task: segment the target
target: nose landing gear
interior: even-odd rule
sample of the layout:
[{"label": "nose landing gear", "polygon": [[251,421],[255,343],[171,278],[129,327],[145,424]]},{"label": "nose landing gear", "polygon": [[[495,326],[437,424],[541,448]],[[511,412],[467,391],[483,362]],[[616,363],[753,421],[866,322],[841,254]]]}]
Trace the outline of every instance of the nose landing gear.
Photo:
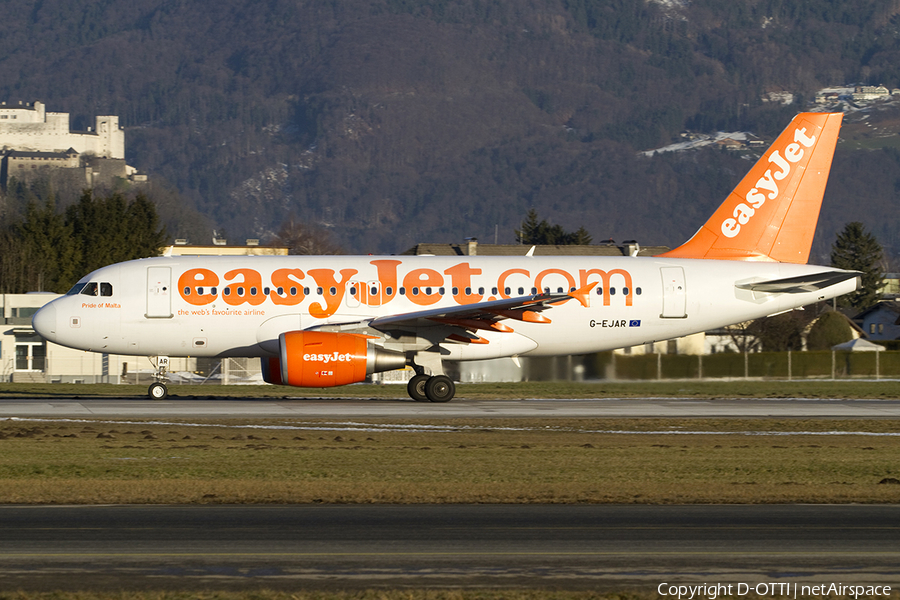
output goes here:
[{"label": "nose landing gear", "polygon": [[166,384],[168,380],[167,372],[169,364],[169,358],[164,356],[158,356],[156,366],[157,370],[154,376],[157,380],[148,387],[148,397],[153,400],[161,400],[167,397],[168,391]]}]

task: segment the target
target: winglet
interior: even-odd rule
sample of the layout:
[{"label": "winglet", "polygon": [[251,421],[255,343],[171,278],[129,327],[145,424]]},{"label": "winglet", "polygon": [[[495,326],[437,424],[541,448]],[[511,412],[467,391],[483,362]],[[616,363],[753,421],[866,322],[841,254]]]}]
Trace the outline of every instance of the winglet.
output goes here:
[{"label": "winglet", "polygon": [[598,284],[595,282],[591,282],[579,289],[570,291],[567,295],[569,297],[558,301],[551,302],[553,305],[565,303],[572,299],[578,300],[584,308],[589,308],[590,304],[589,298],[591,290]]},{"label": "winglet", "polygon": [[703,227],[686,243],[659,256],[665,257],[771,261],[803,264],[807,263],[843,115],[839,113],[802,113],[797,115]]}]

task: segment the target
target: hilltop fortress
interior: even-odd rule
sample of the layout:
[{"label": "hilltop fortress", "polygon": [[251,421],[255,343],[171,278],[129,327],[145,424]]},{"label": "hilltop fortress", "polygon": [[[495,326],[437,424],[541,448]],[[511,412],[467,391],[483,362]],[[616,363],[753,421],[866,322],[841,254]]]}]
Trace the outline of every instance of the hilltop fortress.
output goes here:
[{"label": "hilltop fortress", "polygon": [[92,186],[103,181],[109,181],[117,177],[137,182],[146,181],[146,176],[137,175],[135,169],[125,164],[125,134],[119,123],[119,116],[96,116],[94,127],[85,132],[71,132],[69,113],[47,112],[44,104],[40,102],[13,105],[2,102],[0,106],[0,155],[2,159],[0,181],[4,186],[9,177],[26,179],[51,169],[78,169],[84,171],[85,184]]}]

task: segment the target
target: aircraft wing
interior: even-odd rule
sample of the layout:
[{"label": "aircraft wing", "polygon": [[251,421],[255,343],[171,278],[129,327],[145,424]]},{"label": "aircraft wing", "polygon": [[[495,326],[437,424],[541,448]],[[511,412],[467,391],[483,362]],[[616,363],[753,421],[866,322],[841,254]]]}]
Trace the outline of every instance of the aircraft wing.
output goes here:
[{"label": "aircraft wing", "polygon": [[549,319],[540,313],[558,303],[570,300],[573,296],[566,294],[544,294],[527,296],[412,312],[376,318],[369,322],[369,326],[381,330],[413,328],[445,324],[457,325],[473,329],[488,329],[504,331],[509,329],[498,322],[507,319],[513,319],[527,322],[550,323]]},{"label": "aircraft wing", "polygon": [[513,332],[512,328],[502,322],[509,319],[532,323],[551,323],[550,319],[541,314],[556,305],[575,299],[583,304],[587,304],[586,296],[595,284],[590,284],[584,288],[567,293],[547,293],[447,307],[437,308],[379,317],[369,320],[350,323],[333,323],[312,328],[317,329],[339,328],[344,331],[359,329],[383,332],[414,332],[424,328],[433,329],[443,326],[445,332],[440,337],[463,343],[488,343],[485,339],[479,337],[474,332],[480,330],[502,332]]},{"label": "aircraft wing", "polygon": [[829,271],[782,279],[738,284],[737,288],[758,292],[777,293],[800,293],[820,290],[853,278],[859,277],[862,273],[855,271]]}]

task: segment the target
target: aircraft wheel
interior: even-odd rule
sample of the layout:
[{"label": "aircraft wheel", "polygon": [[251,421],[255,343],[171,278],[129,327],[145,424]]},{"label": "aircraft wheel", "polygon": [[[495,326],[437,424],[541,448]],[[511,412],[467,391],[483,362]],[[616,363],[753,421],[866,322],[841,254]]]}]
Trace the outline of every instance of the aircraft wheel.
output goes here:
[{"label": "aircraft wheel", "polygon": [[407,388],[408,394],[412,399],[418,402],[427,402],[429,399],[425,392],[426,383],[430,376],[422,374],[424,375],[415,375],[409,380]]},{"label": "aircraft wheel", "polygon": [[426,395],[431,402],[448,402],[455,396],[455,386],[450,378],[444,375],[440,375],[429,378],[425,386],[425,391]]},{"label": "aircraft wheel", "polygon": [[148,395],[151,399],[156,400],[161,400],[167,397],[168,391],[166,386],[162,383],[158,382],[155,382],[149,386],[148,391]]}]

